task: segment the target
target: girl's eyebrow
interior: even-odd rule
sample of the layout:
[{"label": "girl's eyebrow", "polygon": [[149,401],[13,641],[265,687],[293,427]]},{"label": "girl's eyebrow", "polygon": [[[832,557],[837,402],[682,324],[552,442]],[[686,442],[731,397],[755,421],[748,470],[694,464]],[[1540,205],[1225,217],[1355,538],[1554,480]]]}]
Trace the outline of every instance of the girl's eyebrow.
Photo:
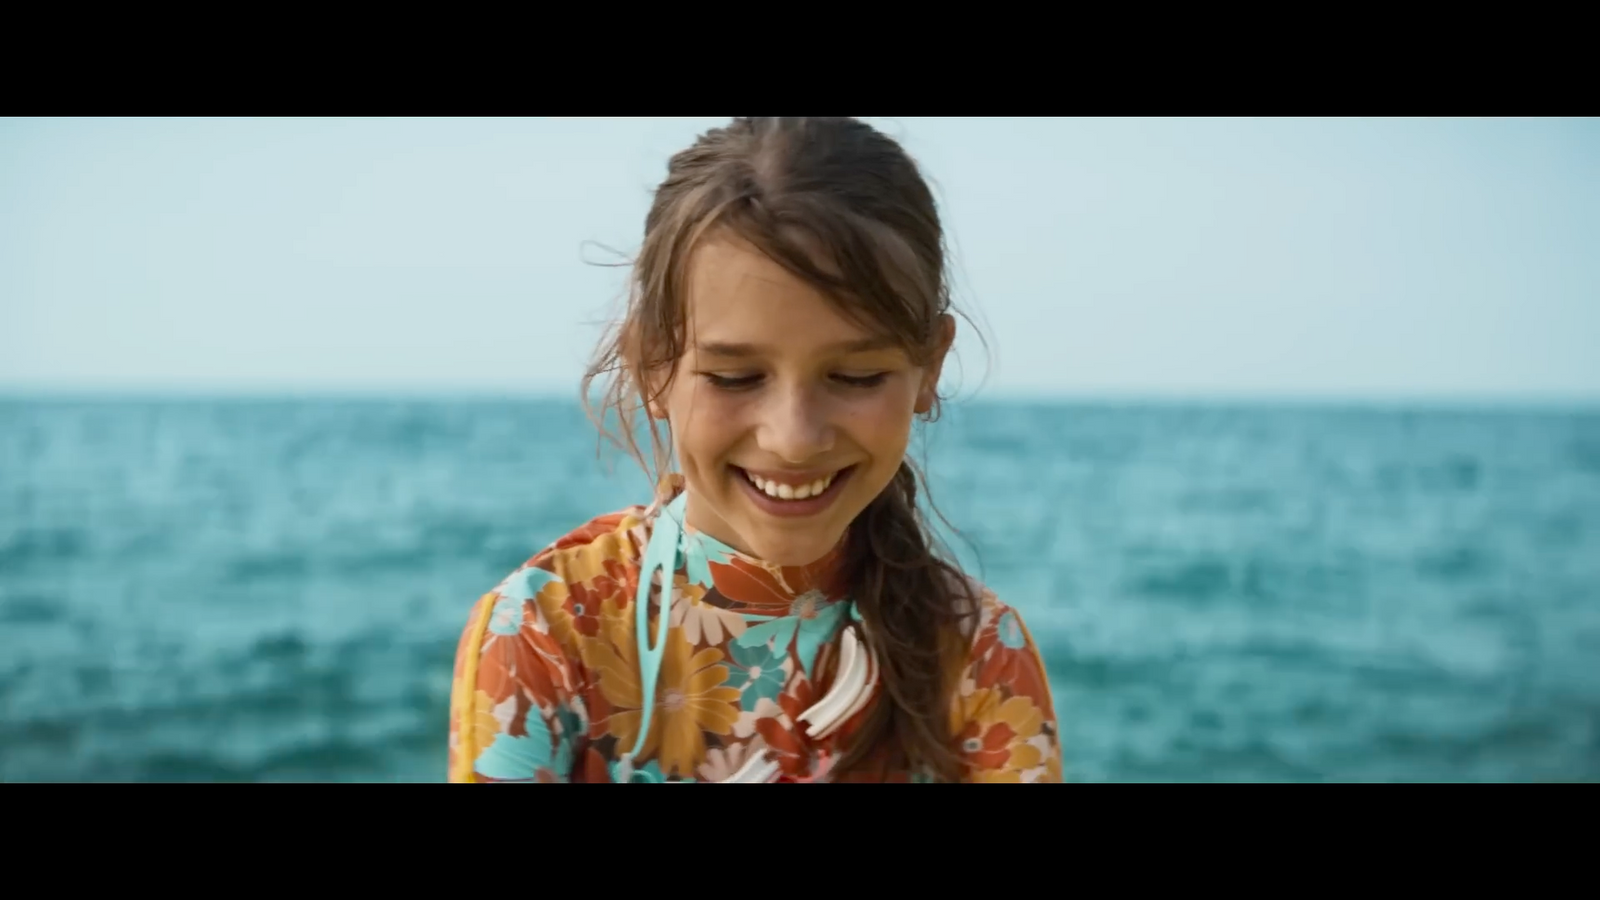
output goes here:
[{"label": "girl's eyebrow", "polygon": [[[695,343],[695,349],[698,354],[732,358],[747,358],[761,355],[771,352],[771,348],[764,345],[715,341]],[[840,342],[826,346],[823,352],[832,353],[861,353],[894,348],[898,345],[892,338],[879,336]]]}]

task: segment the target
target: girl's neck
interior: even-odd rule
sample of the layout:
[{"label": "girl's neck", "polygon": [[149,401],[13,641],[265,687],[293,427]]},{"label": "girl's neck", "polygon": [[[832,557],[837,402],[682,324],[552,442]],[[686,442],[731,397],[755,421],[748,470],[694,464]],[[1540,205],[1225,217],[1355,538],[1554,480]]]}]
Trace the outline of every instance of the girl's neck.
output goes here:
[{"label": "girl's neck", "polygon": [[831,599],[846,595],[844,576],[847,536],[819,558],[803,565],[776,565],[740,548],[689,522],[686,512],[690,498],[681,475],[669,475],[663,482],[657,501],[648,514],[674,514],[681,523],[686,558],[691,561],[704,560],[713,581],[725,594],[740,594],[749,602],[757,600],[746,581],[753,575],[766,589],[754,592],[771,603],[787,603],[806,592],[817,591]]}]

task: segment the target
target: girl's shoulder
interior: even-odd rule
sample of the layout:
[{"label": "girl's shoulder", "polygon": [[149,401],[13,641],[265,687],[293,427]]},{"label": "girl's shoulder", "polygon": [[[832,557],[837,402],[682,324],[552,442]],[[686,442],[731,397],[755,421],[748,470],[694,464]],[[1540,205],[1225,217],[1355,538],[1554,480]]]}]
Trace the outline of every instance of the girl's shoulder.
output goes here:
[{"label": "girl's shoulder", "polygon": [[963,638],[969,643],[977,639],[982,632],[993,627],[1005,617],[1018,615],[1014,609],[1006,603],[987,585],[964,571],[950,569],[945,572],[946,582],[958,600],[960,631]]},{"label": "girl's shoulder", "polygon": [[959,635],[950,635],[945,646],[947,664],[968,675],[978,672],[988,673],[978,681],[991,680],[1001,677],[1012,677],[1016,667],[1032,665],[1042,670],[1043,662],[1033,636],[1018,609],[1000,598],[995,591],[980,581],[961,572],[955,586],[967,600],[959,626]]},{"label": "girl's shoulder", "polygon": [[558,537],[527,559],[497,585],[494,591],[504,596],[526,595],[525,600],[537,593],[538,587],[552,579],[570,583],[585,583],[600,575],[618,576],[622,570],[638,567],[648,538],[649,510],[646,506],[636,505],[596,516]]}]

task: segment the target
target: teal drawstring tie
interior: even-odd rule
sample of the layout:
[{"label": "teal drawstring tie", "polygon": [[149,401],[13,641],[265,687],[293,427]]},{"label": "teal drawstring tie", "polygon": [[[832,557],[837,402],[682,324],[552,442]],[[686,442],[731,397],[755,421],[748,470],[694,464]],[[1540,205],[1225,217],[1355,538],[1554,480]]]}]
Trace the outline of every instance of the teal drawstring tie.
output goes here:
[{"label": "teal drawstring tie", "polygon": [[[619,756],[611,766],[612,781],[618,783],[652,783],[662,780],[656,775],[635,769],[634,762],[643,749],[650,729],[658,679],[668,633],[673,582],[682,530],[681,518],[687,494],[681,494],[661,510],[647,545],[635,600],[636,630],[640,663],[642,716],[637,739],[632,750]],[[661,601],[654,646],[651,646],[648,624],[651,585],[657,571],[661,574]]]}]

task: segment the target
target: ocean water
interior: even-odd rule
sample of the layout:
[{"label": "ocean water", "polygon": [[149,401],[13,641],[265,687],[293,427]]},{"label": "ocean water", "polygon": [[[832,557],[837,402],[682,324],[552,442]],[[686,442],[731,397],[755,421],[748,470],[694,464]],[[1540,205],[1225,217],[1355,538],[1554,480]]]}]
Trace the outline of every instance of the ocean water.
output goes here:
[{"label": "ocean water", "polygon": [[[927,449],[934,501],[972,543],[953,546],[1030,623],[1052,677],[1069,778],[1085,781],[1600,781],[1600,411],[1547,409],[1487,411],[1243,406],[967,404],[930,429]],[[0,400],[0,781],[442,781],[452,652],[471,603],[523,559],[586,518],[642,499],[646,483],[621,459],[607,476],[579,408],[554,401],[49,400]]]}]

